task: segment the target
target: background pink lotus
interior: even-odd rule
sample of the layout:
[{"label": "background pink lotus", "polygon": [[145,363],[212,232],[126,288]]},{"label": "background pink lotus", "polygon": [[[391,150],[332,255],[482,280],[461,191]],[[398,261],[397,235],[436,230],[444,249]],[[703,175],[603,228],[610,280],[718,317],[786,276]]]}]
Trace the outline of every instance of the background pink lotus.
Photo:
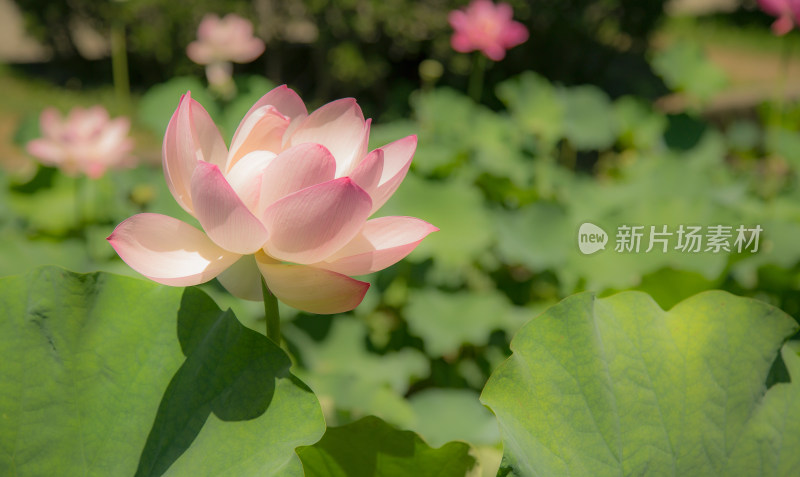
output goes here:
[{"label": "background pink lotus", "polygon": [[525,26],[518,22],[513,21],[513,11],[510,5],[506,3],[501,3],[496,5],[489,0],[475,0],[469,4],[465,10],[457,10],[450,12],[448,19],[455,32],[451,38],[451,46],[457,51],[465,53],[478,50],[493,61],[501,61],[505,56],[506,50],[523,43],[527,40],[529,35]]},{"label": "background pink lotus", "polygon": [[800,0],[758,0],[760,8],[765,12],[777,18],[772,25],[773,32],[777,35],[783,35],[787,33],[800,23]]},{"label": "background pink lotus", "polygon": [[192,61],[202,65],[206,65],[221,62],[247,63],[253,61],[265,51],[265,45],[262,40],[253,36],[253,26],[251,22],[235,14],[229,14],[221,19],[216,14],[207,14],[203,18],[198,28],[198,39],[187,46],[187,54]]},{"label": "background pink lotus", "polygon": [[262,40],[253,36],[253,26],[250,21],[232,13],[221,19],[216,14],[206,14],[199,25],[197,35],[199,39],[187,45],[187,54],[191,60],[206,67],[206,75],[210,85],[216,88],[225,97],[231,97],[236,93],[232,82],[233,72],[232,62],[241,63],[247,63],[253,61],[265,51],[265,45]]},{"label": "background pink lotus", "polygon": [[45,164],[58,167],[68,175],[85,174],[92,178],[100,178],[108,168],[130,166],[134,159],[130,154],[134,142],[128,137],[130,122],[128,118],[122,117],[111,120],[108,113],[103,107],[98,105],[88,109],[77,107],[73,108],[64,119],[55,108],[46,108],[40,115],[40,127],[43,137],[30,141],[27,145],[27,151]]},{"label": "background pink lotus", "polygon": [[416,136],[409,136],[367,153],[370,125],[353,98],[331,102],[309,115],[303,102],[295,92],[283,86],[266,93],[245,115],[233,137],[229,151],[206,110],[186,93],[169,123],[163,144],[163,165],[168,186],[178,203],[198,220],[204,231],[171,217],[151,213],[135,215],[121,223],[108,239],[123,260],[146,277],[166,285],[185,286],[200,284],[216,277],[233,295],[256,300],[261,298],[260,274],[274,295],[290,306],[316,313],[336,313],[353,309],[360,303],[370,284],[348,277],[375,272],[395,263],[413,250],[435,227],[414,217],[385,217],[366,220],[386,202],[406,176],[416,147]]}]

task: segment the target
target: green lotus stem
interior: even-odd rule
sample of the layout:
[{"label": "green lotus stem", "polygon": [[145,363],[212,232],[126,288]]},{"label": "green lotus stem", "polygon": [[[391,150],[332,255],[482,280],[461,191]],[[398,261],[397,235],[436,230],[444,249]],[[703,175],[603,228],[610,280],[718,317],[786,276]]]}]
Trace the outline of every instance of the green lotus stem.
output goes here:
[{"label": "green lotus stem", "polygon": [[281,342],[280,321],[280,317],[277,299],[267,286],[262,275],[261,281],[265,312],[266,326],[266,336],[279,346]]},{"label": "green lotus stem", "polygon": [[111,27],[111,55],[113,80],[117,101],[126,112],[130,104],[130,89],[125,33],[124,25],[120,22],[115,22]]},{"label": "green lotus stem", "polygon": [[482,94],[484,77],[486,66],[486,57],[479,52],[475,52],[474,58],[468,86],[468,92],[470,97],[477,102],[480,102]]}]

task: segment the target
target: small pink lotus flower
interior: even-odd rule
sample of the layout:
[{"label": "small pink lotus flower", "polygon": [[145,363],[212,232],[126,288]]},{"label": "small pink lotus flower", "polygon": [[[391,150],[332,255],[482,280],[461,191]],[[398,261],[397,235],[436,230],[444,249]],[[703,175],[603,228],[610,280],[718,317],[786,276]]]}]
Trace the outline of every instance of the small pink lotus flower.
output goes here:
[{"label": "small pink lotus flower", "polygon": [[772,30],[775,35],[781,36],[789,32],[796,26],[800,24],[800,0],[758,0],[759,5],[762,10],[770,15],[778,17],[772,25]]},{"label": "small pink lotus flower", "polygon": [[416,147],[416,136],[409,136],[367,153],[370,126],[354,99],[342,99],[329,103],[309,115],[303,102],[293,90],[282,85],[263,96],[243,118],[228,149],[206,110],[186,93],[168,125],[163,144],[163,166],[168,185],[177,202],[200,222],[203,231],[177,219],[155,213],[138,214],[119,224],[108,239],[121,258],[139,273],[159,283],[176,286],[196,285],[216,278],[234,295],[247,299],[260,300],[260,276],[278,299],[293,307],[310,312],[328,314],[351,310],[360,303],[370,284],[349,277],[385,269],[410,253],[424,237],[438,228],[414,217],[384,217],[367,220],[387,201],[405,177]]},{"label": "small pink lotus flower", "polygon": [[253,26],[251,22],[235,14],[229,14],[221,19],[216,14],[207,14],[203,18],[198,28],[198,39],[187,46],[187,54],[192,61],[202,65],[227,62],[246,63],[253,61],[265,51],[265,45],[262,40],[253,36]]},{"label": "small pink lotus flower", "polygon": [[529,33],[523,24],[513,21],[513,9],[508,3],[500,3],[496,5],[489,0],[473,0],[465,10],[457,10],[450,12],[448,19],[455,31],[451,39],[451,46],[457,51],[464,53],[479,50],[486,56],[495,62],[504,59],[507,50],[528,40]]},{"label": "small pink lotus flower", "polygon": [[133,148],[133,140],[128,137],[130,122],[128,118],[122,117],[111,120],[108,113],[103,107],[98,105],[88,109],[74,107],[64,119],[55,108],[47,108],[40,115],[40,126],[43,137],[28,142],[26,148],[29,153],[39,159],[42,163],[58,167],[67,174],[72,176],[83,173],[94,179],[101,177],[108,168],[131,166],[134,160],[129,154]]}]

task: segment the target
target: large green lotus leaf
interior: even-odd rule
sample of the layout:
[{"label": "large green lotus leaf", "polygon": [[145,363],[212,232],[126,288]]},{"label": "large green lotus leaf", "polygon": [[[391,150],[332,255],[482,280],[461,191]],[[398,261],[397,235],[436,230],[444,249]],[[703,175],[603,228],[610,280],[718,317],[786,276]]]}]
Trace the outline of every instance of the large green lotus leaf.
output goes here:
[{"label": "large green lotus leaf", "polygon": [[262,335],[241,325],[230,311],[221,312],[207,295],[189,288],[184,296],[178,315],[178,333],[183,351],[187,359],[172,379],[165,393],[142,455],[137,475],[158,475],[170,465],[167,475],[285,475],[290,472],[297,472],[293,450],[296,446],[311,443],[321,435],[324,425],[317,400],[306,387],[289,373],[290,360],[286,354]]},{"label": "large green lotus leaf", "polygon": [[617,135],[618,126],[612,105],[607,95],[601,89],[588,85],[561,89],[560,94],[565,105],[564,128],[564,136],[579,150],[604,149],[613,145]]},{"label": "large green lotus leaf", "polygon": [[469,292],[449,293],[431,289],[414,291],[409,298],[405,314],[411,333],[422,338],[425,344],[425,350],[428,355],[435,357],[456,355],[463,344],[487,346],[492,330],[508,330],[512,335],[521,324],[520,311],[511,304],[505,296],[493,289],[482,292]]},{"label": "large green lotus leaf", "polygon": [[[512,341],[512,356],[492,374],[480,398],[497,415],[505,447],[504,466],[515,475],[616,475],[793,475],[773,468],[773,464],[795,471],[800,463],[797,412],[797,385],[781,385],[765,392],[765,380],[782,342],[798,328],[793,319],[774,307],[753,299],[737,297],[721,291],[710,291],[689,298],[665,312],[647,295],[640,292],[626,292],[599,300],[590,292],[571,296],[526,324]],[[787,366],[796,374],[797,358],[788,357]]]},{"label": "large green lotus leaf", "polygon": [[476,187],[456,178],[436,182],[420,178],[413,174],[409,174],[394,195],[380,211],[380,215],[400,215],[417,217],[427,221],[438,227],[441,230],[425,238],[408,258],[413,261],[420,261],[433,257],[447,265],[456,267],[476,258],[490,246],[493,239],[490,219],[480,192]]},{"label": "large green lotus leaf", "polygon": [[769,389],[744,430],[724,471],[719,475],[732,475],[751,476],[756,475],[795,476],[800,465],[800,427],[800,343],[792,341],[784,345],[781,351],[781,355],[791,378],[791,383],[779,383]]},{"label": "large green lotus leaf", "polygon": [[0,473],[4,475],[195,475],[293,475],[301,472],[293,447],[317,441],[325,427],[317,401],[302,383],[288,373],[289,358],[265,337],[241,326],[230,312],[223,312],[200,290],[166,287],[147,281],[103,273],[78,274],[51,267],[36,270],[27,275],[0,279],[0,349],[6,358],[0,364]]},{"label": "large green lotus leaf", "polygon": [[386,477],[407,476],[430,477],[462,477],[475,467],[476,461],[469,453],[469,445],[459,442],[451,442],[437,449],[431,448],[417,435],[410,431],[399,431],[373,415],[345,426],[329,428],[321,440],[312,446],[300,447],[297,452],[302,462],[306,477]]},{"label": "large green lotus leaf", "polygon": [[315,342],[305,333],[294,327],[284,327],[285,336],[298,347],[304,368],[296,369],[296,373],[311,387],[326,407],[326,416],[332,420],[336,419],[335,410],[345,411],[356,417],[374,414],[396,425],[405,426],[414,420],[414,416],[404,396],[413,380],[427,376],[430,372],[429,363],[424,354],[415,349],[407,348],[379,356],[366,350],[367,329],[363,322],[341,315],[334,320],[330,330],[322,342]]}]

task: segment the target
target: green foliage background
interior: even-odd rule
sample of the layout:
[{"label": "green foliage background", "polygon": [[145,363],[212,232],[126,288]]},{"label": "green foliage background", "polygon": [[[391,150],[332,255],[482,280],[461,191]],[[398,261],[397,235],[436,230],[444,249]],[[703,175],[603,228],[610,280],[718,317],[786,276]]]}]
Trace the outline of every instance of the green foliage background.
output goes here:
[{"label": "green foliage background", "polygon": [[[404,97],[419,84],[418,63],[425,58],[437,59],[446,66],[445,84],[464,88],[470,65],[468,58],[451,50],[449,39],[452,30],[447,21],[448,11],[467,5],[464,0],[308,0],[285,2],[262,0],[201,0],[192,3],[151,0],[117,2],[113,0],[56,2],[45,0],[26,0],[18,3],[25,16],[29,31],[52,48],[56,58],[47,74],[64,82],[72,78],[88,84],[111,80],[106,62],[82,60],[71,29],[79,21],[104,34],[114,24],[126,26],[132,81],[142,89],[179,75],[202,74],[202,68],[188,61],[184,49],[196,36],[196,27],[205,12],[240,14],[254,22],[257,34],[267,42],[267,52],[252,65],[236,66],[239,71],[265,75],[279,83],[289,83],[303,92],[304,99],[325,103],[332,97],[355,96],[377,114],[406,114]],[[664,0],[641,2],[633,0],[509,0],[515,11],[515,19],[524,23],[531,33],[531,40],[509,52],[509,57],[494,68],[487,81],[492,85],[511,75],[529,69],[545,72],[552,79],[571,83],[598,83],[617,94],[631,91],[650,96],[665,91],[644,60],[647,38],[663,17]],[[616,34],[624,35],[629,43],[623,53],[608,40]],[[634,74],[618,76],[621,67]]]}]

